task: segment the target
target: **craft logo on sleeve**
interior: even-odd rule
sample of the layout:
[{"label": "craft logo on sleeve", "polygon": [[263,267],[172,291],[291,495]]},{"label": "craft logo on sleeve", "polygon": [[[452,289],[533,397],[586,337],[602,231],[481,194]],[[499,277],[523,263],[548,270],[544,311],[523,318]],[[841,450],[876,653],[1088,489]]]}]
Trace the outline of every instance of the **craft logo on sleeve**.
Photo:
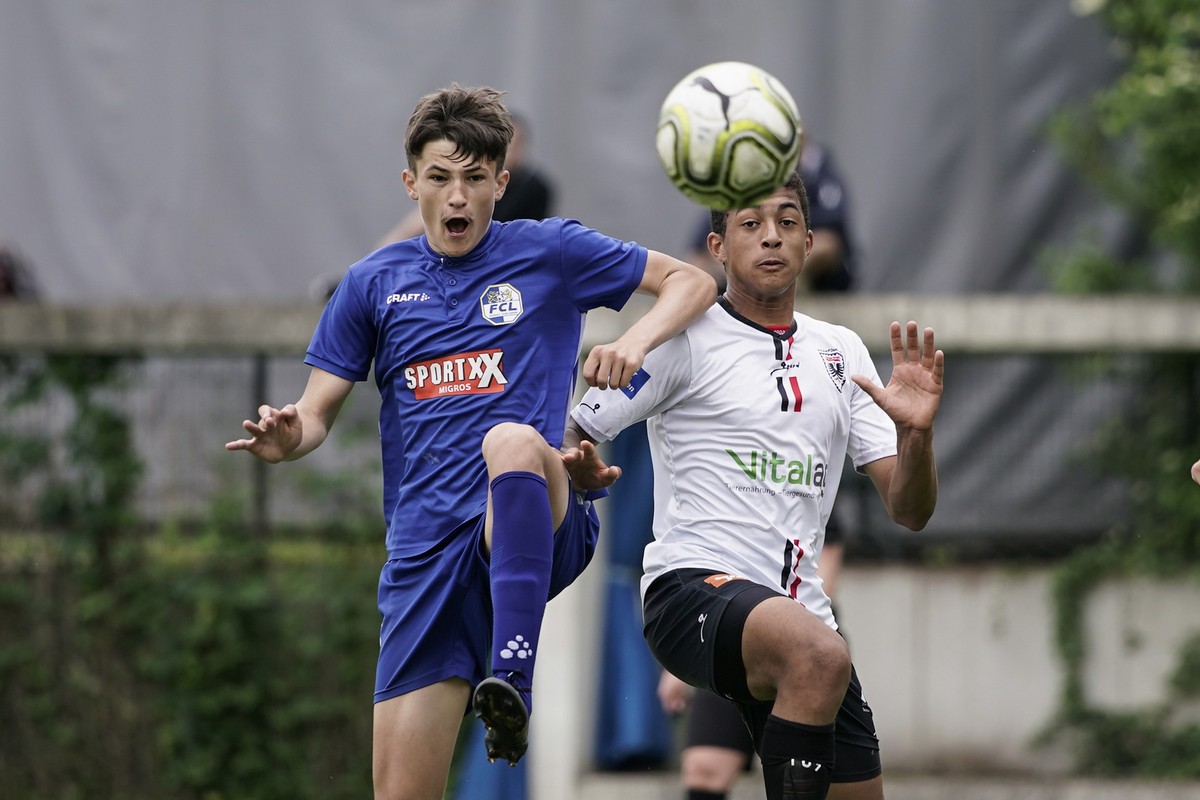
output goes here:
[{"label": "craft logo on sleeve", "polygon": [[489,285],[480,297],[481,312],[484,319],[494,325],[506,325],[515,322],[523,312],[522,296],[520,291],[509,283]]}]

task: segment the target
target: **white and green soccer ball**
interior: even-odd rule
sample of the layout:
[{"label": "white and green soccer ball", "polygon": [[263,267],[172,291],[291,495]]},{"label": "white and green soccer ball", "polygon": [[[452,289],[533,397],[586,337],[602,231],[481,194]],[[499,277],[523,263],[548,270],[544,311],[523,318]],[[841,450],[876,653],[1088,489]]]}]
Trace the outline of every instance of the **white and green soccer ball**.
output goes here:
[{"label": "white and green soccer ball", "polygon": [[722,210],[752,206],[764,200],[784,184],[798,163],[803,133],[796,104],[786,88],[768,72],[748,63],[730,61],[708,64],[688,74],[668,93],[661,108],[656,137],[658,158],[671,181],[688,198],[711,209]]}]

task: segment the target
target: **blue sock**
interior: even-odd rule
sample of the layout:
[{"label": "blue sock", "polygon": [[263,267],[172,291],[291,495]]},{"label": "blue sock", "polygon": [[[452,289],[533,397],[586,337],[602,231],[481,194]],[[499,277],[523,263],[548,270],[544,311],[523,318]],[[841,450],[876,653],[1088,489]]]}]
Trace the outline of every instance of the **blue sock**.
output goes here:
[{"label": "blue sock", "polygon": [[507,472],[491,481],[493,522],[490,579],[493,613],[492,669],[497,676],[506,677],[511,672],[520,673],[515,681],[528,705],[531,699],[525,694],[531,689],[535,661],[545,606],[548,600],[553,548],[552,519],[545,478],[526,472]]}]

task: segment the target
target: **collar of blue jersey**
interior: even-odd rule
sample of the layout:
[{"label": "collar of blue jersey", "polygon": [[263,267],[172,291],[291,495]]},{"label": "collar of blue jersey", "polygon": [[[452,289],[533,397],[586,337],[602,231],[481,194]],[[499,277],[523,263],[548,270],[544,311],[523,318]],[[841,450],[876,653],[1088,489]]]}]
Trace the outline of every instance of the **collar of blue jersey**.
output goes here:
[{"label": "collar of blue jersey", "polygon": [[455,257],[445,256],[437,252],[430,245],[426,235],[422,234],[420,240],[422,249],[431,259],[446,265],[465,266],[482,259],[486,254],[496,237],[500,223],[492,220],[486,233],[473,249],[464,256]]}]

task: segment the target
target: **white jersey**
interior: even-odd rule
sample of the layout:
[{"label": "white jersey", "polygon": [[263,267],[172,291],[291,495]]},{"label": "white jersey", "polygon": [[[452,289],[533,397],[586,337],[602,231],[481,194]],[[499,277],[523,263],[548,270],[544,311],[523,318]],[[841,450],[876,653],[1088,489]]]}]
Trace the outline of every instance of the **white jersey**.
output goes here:
[{"label": "white jersey", "polygon": [[796,313],[791,331],[779,335],[752,322],[719,303],[688,329],[650,352],[630,387],[619,392],[590,389],[571,415],[595,441],[608,441],[629,425],[646,418],[654,472],[654,539],[644,551],[641,593],[663,572],[681,568],[703,568],[751,580],[794,598],[831,627],[837,626],[815,567],[847,455],[856,468],[897,453],[895,423],[849,377],[858,373],[879,384],[878,373],[862,340],[851,330]]}]

